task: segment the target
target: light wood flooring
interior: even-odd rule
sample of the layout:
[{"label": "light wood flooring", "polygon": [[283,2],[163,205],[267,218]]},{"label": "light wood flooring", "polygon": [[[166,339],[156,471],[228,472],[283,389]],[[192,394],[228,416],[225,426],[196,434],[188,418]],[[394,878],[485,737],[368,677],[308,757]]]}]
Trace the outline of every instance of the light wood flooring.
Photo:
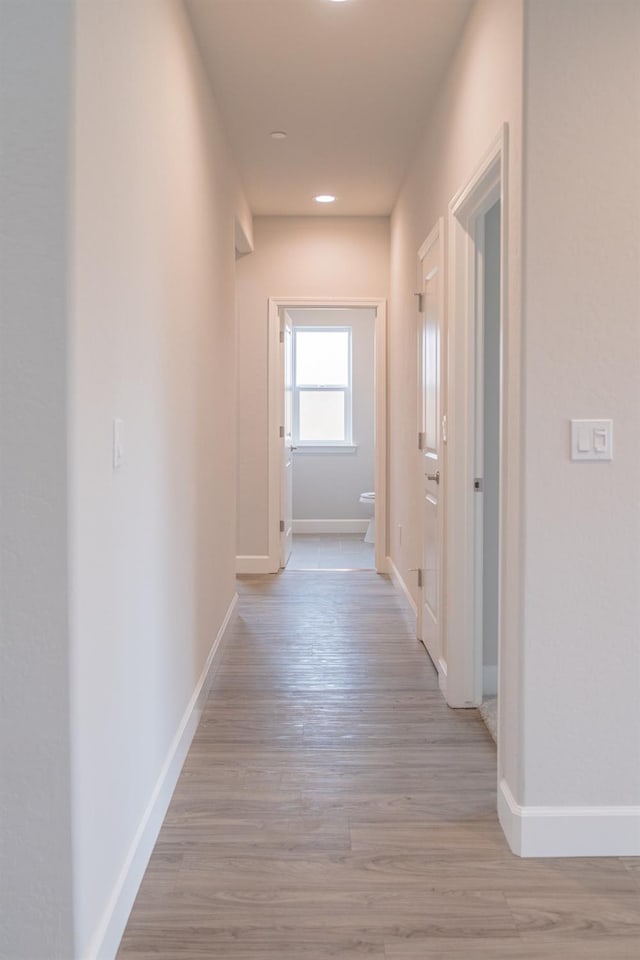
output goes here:
[{"label": "light wood flooring", "polygon": [[638,960],[640,956],[640,861],[618,859],[522,860],[511,855],[496,818],[496,749],[476,711],[449,711],[441,697],[431,663],[411,632],[391,583],[373,573],[286,573],[276,577],[243,578],[240,620],[226,646],[205,713],[186,762],[121,945],[119,960],[357,960]]}]

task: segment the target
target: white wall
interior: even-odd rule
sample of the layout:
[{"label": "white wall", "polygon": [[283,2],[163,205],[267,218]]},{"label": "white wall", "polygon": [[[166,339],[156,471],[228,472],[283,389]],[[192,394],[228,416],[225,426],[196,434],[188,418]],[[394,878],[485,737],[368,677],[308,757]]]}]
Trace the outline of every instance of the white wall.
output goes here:
[{"label": "white wall", "polygon": [[[251,218],[235,175],[182,5],[168,0],[100,0],[78,3],[2,3],[0,113],[3,161],[0,182],[0,256],[1,304],[0,503],[3,737],[0,806],[3,854],[0,953],[12,960],[112,956],[168,794],[161,778],[211,649],[234,597],[235,519],[235,400],[234,235],[239,224],[246,244],[251,242]],[[125,464],[116,474],[111,467],[112,418],[124,421]]]},{"label": "white wall", "polygon": [[[405,580],[418,555],[418,543],[408,536],[401,547],[395,535],[398,522],[410,530],[416,502],[412,468],[415,431],[414,287],[416,250],[451,198],[472,173],[503,121],[508,124],[505,368],[505,460],[501,477],[506,504],[502,607],[502,736],[499,772],[512,808],[500,807],[514,846],[526,853],[608,853],[640,850],[637,808],[640,803],[640,529],[638,423],[640,404],[640,61],[640,9],[635,2],[592,0],[537,0],[524,5],[503,0],[480,0],[473,10],[392,217],[390,404],[392,556]],[[576,465],[569,460],[569,420],[573,417],[612,417],[615,425],[614,462]]]},{"label": "white wall", "polygon": [[[417,606],[419,599],[413,567],[417,567],[420,556],[419,524],[420,494],[416,464],[417,411],[416,314],[415,298],[418,250],[440,216],[446,219],[450,200],[472,175],[504,123],[508,123],[507,208],[508,223],[507,302],[508,327],[505,338],[505,386],[508,417],[505,425],[509,456],[502,482],[507,502],[506,549],[503,560],[509,578],[502,600],[502,620],[506,642],[502,651],[502,664],[510,682],[501,694],[504,730],[501,752],[502,771],[510,783],[519,783],[520,663],[519,584],[517,574],[521,545],[519,497],[520,469],[519,434],[520,396],[520,273],[523,8],[520,0],[480,0],[472,10],[459,45],[445,77],[434,108],[426,122],[426,130],[407,175],[392,215],[391,265],[390,380],[390,553]],[[447,465],[445,453],[443,468],[446,487]],[[456,604],[456,597],[446,598],[446,604]],[[403,527],[402,544],[398,535],[398,525]]]},{"label": "white wall", "polygon": [[[525,804],[640,805],[640,353],[640,6],[635,2],[595,2],[591,0],[539,0],[526,6],[525,97],[526,129],[524,267],[526,422],[526,568],[524,616],[524,718],[526,735],[522,789]],[[610,463],[572,463],[569,459],[569,419],[614,418],[614,460]]]},{"label": "white wall", "polygon": [[238,555],[265,557],[268,553],[268,395],[267,308],[268,298],[387,298],[389,271],[389,222],[387,218],[313,218],[265,217],[254,220],[255,252],[237,263],[238,331],[238,514],[237,524]]},{"label": "white wall", "polygon": [[[210,650],[234,595],[235,515],[234,232],[238,188],[230,158],[182,5],[164,0],[95,0],[77,5],[74,165],[73,323],[70,352],[72,649],[72,711],[75,921],[76,955],[90,957],[99,944],[121,873]],[[123,419],[125,463],[118,472],[111,470],[112,418]],[[108,942],[119,922],[117,915],[107,933]]]},{"label": "white wall", "polygon": [[293,467],[293,520],[344,520],[355,519],[364,520],[365,527],[371,511],[358,502],[362,492],[374,490],[375,449],[374,443],[375,411],[374,407],[375,309],[362,308],[347,310],[308,310],[296,309],[287,311],[295,326],[350,326],[352,330],[352,407],[354,452],[304,451],[299,448],[294,452]]},{"label": "white wall", "polygon": [[0,956],[16,960],[72,956],[72,901],[68,657],[67,476],[67,341],[69,248],[68,168],[70,156],[73,8],[69,3],[5,2],[0,5],[0,504],[0,853]]}]

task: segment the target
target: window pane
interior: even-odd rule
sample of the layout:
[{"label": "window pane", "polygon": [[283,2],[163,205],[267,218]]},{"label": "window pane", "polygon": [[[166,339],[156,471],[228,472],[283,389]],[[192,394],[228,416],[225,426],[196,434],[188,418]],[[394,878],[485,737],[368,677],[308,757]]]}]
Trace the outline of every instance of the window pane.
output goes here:
[{"label": "window pane", "polygon": [[325,385],[332,386],[349,384],[349,332],[328,329],[323,331],[296,329],[296,384],[301,385]]},{"label": "window pane", "polygon": [[345,432],[345,395],[343,391],[319,391],[305,390],[299,392],[299,440],[303,442],[342,442],[346,441]]}]

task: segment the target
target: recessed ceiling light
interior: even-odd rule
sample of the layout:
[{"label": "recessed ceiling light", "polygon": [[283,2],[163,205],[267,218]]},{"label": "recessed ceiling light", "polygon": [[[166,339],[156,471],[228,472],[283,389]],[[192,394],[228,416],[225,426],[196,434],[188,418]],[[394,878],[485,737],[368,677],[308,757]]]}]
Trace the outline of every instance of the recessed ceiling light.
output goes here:
[{"label": "recessed ceiling light", "polygon": [[318,195],[314,197],[314,200],[319,203],[331,203],[335,201],[336,197],[332,195],[325,194],[323,195]]},{"label": "recessed ceiling light", "polygon": [[282,140],[287,138],[287,133],[284,131],[277,130],[270,133],[270,137],[275,140]]}]

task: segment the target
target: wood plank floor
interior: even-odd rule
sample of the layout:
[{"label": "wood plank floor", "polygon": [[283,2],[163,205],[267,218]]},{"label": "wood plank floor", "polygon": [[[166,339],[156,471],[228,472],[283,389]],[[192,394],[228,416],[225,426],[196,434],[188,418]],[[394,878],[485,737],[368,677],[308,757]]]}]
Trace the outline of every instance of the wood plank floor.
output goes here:
[{"label": "wood plank floor", "polygon": [[496,749],[476,711],[450,711],[443,702],[431,663],[410,630],[391,583],[373,573],[295,573],[241,580],[241,614],[233,635],[227,643],[204,716],[185,765],[121,945],[119,960],[329,960],[562,960],[638,960],[640,956],[640,872],[638,859],[523,860],[511,854],[496,819]]}]

